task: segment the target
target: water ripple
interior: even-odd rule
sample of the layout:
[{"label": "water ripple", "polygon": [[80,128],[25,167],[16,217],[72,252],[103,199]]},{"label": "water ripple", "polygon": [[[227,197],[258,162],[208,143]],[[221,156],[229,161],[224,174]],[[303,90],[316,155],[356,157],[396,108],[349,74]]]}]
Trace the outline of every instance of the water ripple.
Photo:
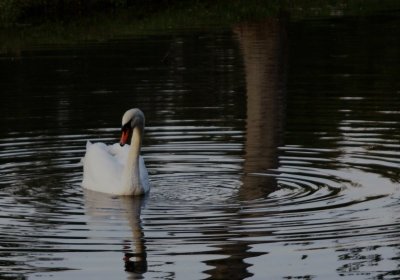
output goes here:
[{"label": "water ripple", "polygon": [[[148,254],[177,258],[182,255],[212,256],[217,259],[224,255],[220,248],[233,246],[238,242],[242,244],[251,244],[255,251],[263,251],[265,244],[310,244],[340,240],[344,244],[353,240],[363,241],[384,239],[388,246],[393,246],[400,231],[400,221],[391,211],[399,198],[396,194],[399,187],[390,180],[381,178],[380,173],[371,173],[373,166],[380,166],[392,172],[399,167],[398,153],[385,150],[394,141],[381,141],[376,134],[364,134],[360,138],[356,131],[345,135],[347,139],[379,144],[383,149],[351,148],[353,140],[342,142],[342,151],[286,145],[279,148],[279,168],[244,174],[243,145],[236,142],[242,135],[241,131],[220,127],[173,126],[169,127],[148,127],[150,141],[143,151],[151,176],[153,188],[147,201],[139,207],[112,197],[98,197],[88,194],[84,195],[86,201],[82,201],[80,157],[84,154],[84,139],[113,142],[118,129],[101,129],[102,138],[92,137],[100,133],[95,130],[88,135],[68,135],[43,138],[39,135],[21,136],[13,135],[1,141],[3,159],[0,165],[2,193],[0,203],[3,209],[0,253],[10,255],[5,265],[14,269],[20,268],[27,272],[50,271],[65,271],[75,266],[66,267],[59,265],[53,267],[41,266],[43,253],[51,255],[45,260],[57,263],[69,254],[94,254],[98,252],[117,253],[124,249],[143,245],[137,235],[145,235]],[[250,200],[239,200],[239,194],[245,186],[244,176],[276,181],[277,187],[266,197],[256,197]],[[370,182],[380,183],[379,191]],[[141,219],[136,215],[137,211],[142,212]],[[124,241],[133,238],[133,243]]]}]

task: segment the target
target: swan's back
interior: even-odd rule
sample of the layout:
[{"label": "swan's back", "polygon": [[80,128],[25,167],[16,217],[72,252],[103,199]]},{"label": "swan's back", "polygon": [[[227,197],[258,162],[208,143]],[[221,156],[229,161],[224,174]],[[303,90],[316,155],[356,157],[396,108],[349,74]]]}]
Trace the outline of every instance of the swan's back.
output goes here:
[{"label": "swan's back", "polygon": [[[129,144],[122,147],[117,143],[108,146],[103,143],[92,143],[88,141],[86,147],[86,153],[83,159],[84,170],[82,186],[87,189],[100,192],[121,195],[128,195],[130,190],[126,188],[123,184],[122,176],[124,167],[128,159],[129,149]],[[149,191],[149,182],[147,170],[143,159],[140,155],[139,159],[140,173],[140,180],[145,193]]]},{"label": "swan's back", "polygon": [[116,144],[109,146],[102,143],[97,143],[93,144],[88,141],[86,147],[86,153],[83,159],[84,169],[83,183],[82,184],[84,188],[102,192],[118,194],[121,183],[124,158],[123,148],[125,150],[128,148],[121,147],[118,153],[118,147],[113,146],[120,146]]}]

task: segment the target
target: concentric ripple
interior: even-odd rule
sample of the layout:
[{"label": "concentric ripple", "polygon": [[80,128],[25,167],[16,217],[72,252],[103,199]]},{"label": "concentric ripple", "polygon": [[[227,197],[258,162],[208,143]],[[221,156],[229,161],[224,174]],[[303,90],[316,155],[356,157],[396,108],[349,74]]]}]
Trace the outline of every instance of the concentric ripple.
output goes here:
[{"label": "concentric ripple", "polygon": [[[358,249],[363,255],[370,250],[375,251],[382,247],[397,248],[396,236],[400,233],[400,221],[393,211],[400,210],[397,204],[399,185],[390,178],[385,179],[380,172],[366,172],[364,164],[349,164],[349,158],[363,156],[364,160],[371,159],[366,150],[355,150],[343,146],[340,156],[332,149],[285,146],[279,148],[279,168],[246,175],[242,170],[245,160],[240,142],[234,142],[243,137],[243,133],[226,127],[149,127],[146,134],[151,141],[143,150],[153,186],[150,195],[143,199],[126,199],[82,191],[80,184],[82,170],[80,159],[84,152],[85,140],[113,142],[118,131],[114,129],[101,129],[91,134],[47,137],[46,141],[35,133],[26,136],[12,135],[2,141],[2,155],[8,160],[1,163],[2,219],[2,258],[10,270],[4,270],[5,276],[20,273],[34,273],[38,275],[53,272],[69,277],[81,270],[79,262],[91,255],[99,263],[104,254],[120,259],[126,253],[135,262],[149,261],[152,268],[147,274],[157,277],[166,277],[179,266],[184,264],[193,266],[200,261],[215,268],[233,256],[246,259],[257,273],[262,270],[260,262],[271,261],[272,255],[281,254],[276,246],[280,244],[292,253],[301,252],[301,258],[306,258],[317,249],[318,254],[337,254],[338,258],[349,253],[348,248],[358,244],[366,244]],[[240,193],[247,190],[245,176],[251,176],[276,182],[276,187],[269,195],[242,201]],[[386,167],[397,163],[392,154],[388,154]],[[83,269],[90,276],[95,267],[90,264]],[[366,247],[368,242],[380,243],[376,249]],[[386,153],[374,149],[373,154],[380,154],[382,162]],[[344,260],[339,270],[346,271],[347,265]],[[203,131],[212,130],[213,140]],[[183,131],[188,137],[180,138],[178,131]],[[273,271],[277,275],[283,273],[278,267]],[[101,139],[92,136],[103,134]],[[396,258],[385,253],[388,258]]]}]

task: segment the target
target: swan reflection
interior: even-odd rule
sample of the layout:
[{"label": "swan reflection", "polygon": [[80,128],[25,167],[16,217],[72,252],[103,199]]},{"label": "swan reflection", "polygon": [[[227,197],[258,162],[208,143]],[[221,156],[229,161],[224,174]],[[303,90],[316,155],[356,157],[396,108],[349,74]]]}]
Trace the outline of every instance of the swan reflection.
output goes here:
[{"label": "swan reflection", "polygon": [[132,239],[122,240],[122,251],[124,254],[123,258],[125,269],[126,271],[141,275],[147,271],[147,264],[145,240],[140,218],[141,212],[146,203],[148,196],[114,196],[88,190],[84,190],[85,203],[86,213],[89,217],[89,223],[106,228],[111,227],[115,227],[115,224],[122,227],[125,222],[131,231]]}]

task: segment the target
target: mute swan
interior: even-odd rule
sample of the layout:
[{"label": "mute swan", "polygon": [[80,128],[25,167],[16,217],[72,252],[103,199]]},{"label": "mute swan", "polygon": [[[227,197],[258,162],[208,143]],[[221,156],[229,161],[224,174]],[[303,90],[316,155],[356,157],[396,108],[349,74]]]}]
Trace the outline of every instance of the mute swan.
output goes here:
[{"label": "mute swan", "polygon": [[[118,195],[140,195],[148,192],[150,188],[147,170],[143,159],[140,154],[142,139],[145,123],[145,118],[143,113],[140,109],[134,108],[125,112],[122,119],[122,132],[120,144],[106,145],[103,143],[92,143],[88,141],[86,147],[86,153],[83,159],[84,171],[82,185],[84,188],[100,192]],[[131,134],[131,145],[124,145],[128,140]]]}]

